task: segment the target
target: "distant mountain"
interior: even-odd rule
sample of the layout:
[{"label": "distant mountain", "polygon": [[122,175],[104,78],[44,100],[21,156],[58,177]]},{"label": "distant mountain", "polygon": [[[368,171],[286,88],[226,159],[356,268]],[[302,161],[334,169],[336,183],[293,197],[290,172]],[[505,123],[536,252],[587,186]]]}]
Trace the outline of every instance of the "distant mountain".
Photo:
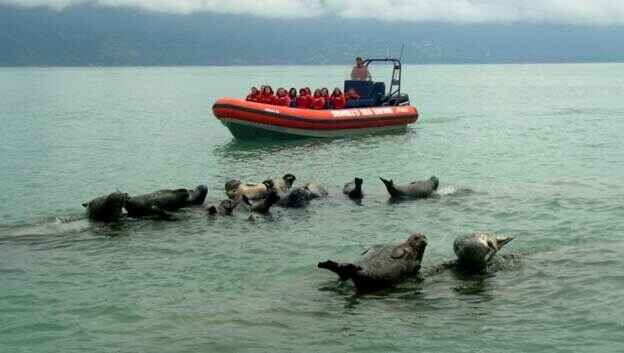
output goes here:
[{"label": "distant mountain", "polygon": [[56,11],[45,8],[24,9],[0,5],[0,66],[165,65],[249,65],[272,64],[343,64],[352,62],[354,55],[375,56],[398,55],[401,45],[405,44],[404,59],[410,63],[497,63],[560,62],[605,62],[624,61],[624,26],[590,26],[531,24],[482,24],[462,25],[442,23],[416,23],[347,19],[334,17],[317,19],[279,20],[248,16],[199,13],[188,15],[177,15],[149,12],[133,8],[117,8],[82,5]]}]

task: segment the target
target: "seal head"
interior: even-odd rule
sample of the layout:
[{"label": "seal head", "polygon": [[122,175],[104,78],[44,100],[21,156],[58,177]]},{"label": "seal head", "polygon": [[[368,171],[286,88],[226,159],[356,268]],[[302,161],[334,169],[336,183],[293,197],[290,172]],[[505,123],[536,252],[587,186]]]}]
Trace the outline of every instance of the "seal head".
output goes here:
[{"label": "seal head", "polygon": [[427,245],[427,240],[426,236],[420,233],[415,233],[410,236],[406,242],[394,248],[391,255],[392,258],[397,259],[403,258],[404,256],[409,257],[418,262],[421,263],[424,253],[424,251]]},{"label": "seal head", "polygon": [[506,244],[513,240],[513,237],[499,237],[489,233],[476,233],[456,238],[453,245],[454,251],[457,257],[457,263],[460,269],[470,272],[483,272],[491,262],[501,248]]},{"label": "seal head", "polygon": [[432,176],[431,175],[430,180],[432,183],[432,187],[434,191],[438,189],[439,185],[439,180],[436,176]]},{"label": "seal head", "polygon": [[296,177],[292,174],[288,173],[283,176],[283,180],[288,190],[289,189],[290,189],[294,183],[296,179]]},{"label": "seal head", "polygon": [[209,206],[206,210],[208,214],[209,215],[213,215],[227,216],[232,215],[233,211],[237,206],[237,202],[234,201],[229,199],[225,199],[220,202],[218,206],[213,206],[215,205]]},{"label": "seal head", "polygon": [[202,205],[207,195],[208,189],[206,185],[199,185],[193,190],[188,190],[188,198],[187,203],[190,205]]}]

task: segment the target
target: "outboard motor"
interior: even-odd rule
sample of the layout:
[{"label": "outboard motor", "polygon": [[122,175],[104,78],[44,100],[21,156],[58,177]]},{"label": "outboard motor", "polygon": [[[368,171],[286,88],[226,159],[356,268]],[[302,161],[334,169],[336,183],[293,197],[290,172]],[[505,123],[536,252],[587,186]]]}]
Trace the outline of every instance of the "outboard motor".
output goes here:
[{"label": "outboard motor", "polygon": [[409,105],[410,103],[409,96],[410,95],[401,93],[401,94],[390,97],[384,105],[392,106]]}]

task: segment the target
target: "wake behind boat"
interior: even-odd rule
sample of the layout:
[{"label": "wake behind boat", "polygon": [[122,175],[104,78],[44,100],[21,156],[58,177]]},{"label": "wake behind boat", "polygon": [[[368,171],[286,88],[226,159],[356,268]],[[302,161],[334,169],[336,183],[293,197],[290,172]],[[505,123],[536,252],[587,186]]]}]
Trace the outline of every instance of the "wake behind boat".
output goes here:
[{"label": "wake behind boat", "polygon": [[386,93],[385,83],[360,80],[348,80],[344,82],[344,92],[355,92],[356,99],[347,100],[344,109],[314,109],[279,105],[234,98],[220,98],[213,104],[213,113],[230,131],[235,138],[246,139],[269,137],[291,138],[295,137],[334,137],[400,130],[417,121],[419,112],[410,104],[408,96],[400,92],[401,78],[401,64],[399,59],[368,59],[363,62],[366,67],[373,62],[389,62],[393,64],[393,71],[389,89]]}]

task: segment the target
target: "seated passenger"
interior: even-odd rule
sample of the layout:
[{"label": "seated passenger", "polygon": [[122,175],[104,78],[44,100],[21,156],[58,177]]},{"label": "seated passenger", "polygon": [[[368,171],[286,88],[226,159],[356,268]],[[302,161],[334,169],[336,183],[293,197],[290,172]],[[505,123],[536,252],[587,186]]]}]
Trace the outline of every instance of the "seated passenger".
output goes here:
[{"label": "seated passenger", "polygon": [[314,92],[312,103],[310,108],[313,109],[318,110],[325,109],[325,100],[321,93],[321,90],[317,89]]},{"label": "seated passenger", "polygon": [[290,107],[296,107],[297,90],[294,88],[290,88],[288,95],[290,99]]},{"label": "seated passenger", "polygon": [[346,99],[344,95],[340,89],[336,87],[333,92],[330,98],[330,103],[332,108],[335,109],[342,109],[345,107],[346,103]]},{"label": "seated passenger", "polygon": [[260,98],[260,102],[266,104],[275,104],[276,98],[274,95],[273,89],[269,86],[267,86],[269,85],[265,86],[261,93]]},{"label": "seated passenger", "polygon": [[278,88],[277,93],[275,104],[281,106],[290,106],[290,98],[287,93],[287,91],[283,88]]},{"label": "seated passenger", "polygon": [[252,87],[249,95],[247,95],[246,99],[247,101],[258,102],[259,100],[260,95],[260,91],[255,87]]},{"label": "seated passenger", "polygon": [[325,101],[325,109],[329,109],[330,107],[330,97],[328,89],[326,87],[322,87],[324,88],[321,88],[321,94],[323,97]]},{"label": "seated passenger", "polygon": [[311,104],[311,98],[308,94],[307,89],[303,88],[299,90],[299,95],[296,100],[296,107],[298,108],[309,109]]}]

